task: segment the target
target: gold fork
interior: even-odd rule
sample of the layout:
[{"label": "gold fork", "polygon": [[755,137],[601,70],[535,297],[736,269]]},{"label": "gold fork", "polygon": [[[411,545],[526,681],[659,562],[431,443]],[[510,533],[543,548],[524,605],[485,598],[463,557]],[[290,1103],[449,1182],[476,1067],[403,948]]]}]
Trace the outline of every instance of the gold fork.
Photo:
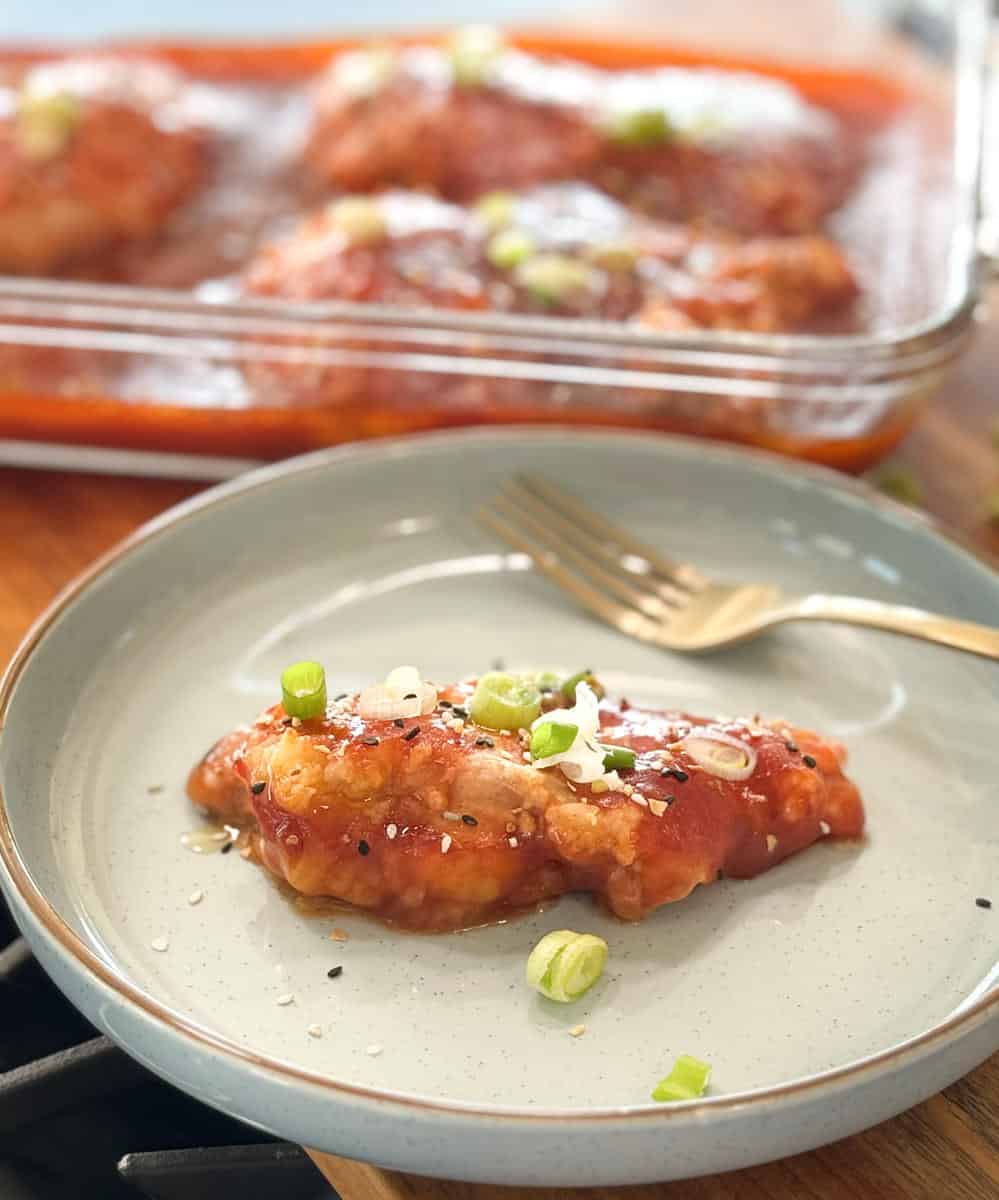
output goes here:
[{"label": "gold fork", "polygon": [[692,565],[673,562],[592,511],[562,489],[538,477],[523,474],[508,483],[498,497],[480,511],[479,519],[512,547],[530,556],[540,571],[586,609],[627,635],[671,650],[703,651],[743,641],[783,622],[803,620],[845,622],[927,640],[999,660],[999,630],[913,608],[849,596],[818,594],[788,597],[776,586],[761,584],[729,584],[708,578]]}]

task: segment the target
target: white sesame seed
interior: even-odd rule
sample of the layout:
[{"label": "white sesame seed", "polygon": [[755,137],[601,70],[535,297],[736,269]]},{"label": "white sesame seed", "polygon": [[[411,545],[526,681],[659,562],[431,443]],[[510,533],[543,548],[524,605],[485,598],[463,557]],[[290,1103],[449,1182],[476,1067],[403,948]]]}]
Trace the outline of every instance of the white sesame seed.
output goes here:
[{"label": "white sesame seed", "polygon": [[508,837],[508,843],[511,848],[517,848],[519,844],[518,839],[514,836]]},{"label": "white sesame seed", "polygon": [[450,835],[444,834],[441,839],[440,845],[442,854],[447,854],[452,844],[452,839]]},{"label": "white sesame seed", "polygon": [[202,889],[197,889],[188,896],[188,904],[193,906],[201,903],[204,897],[204,893]]},{"label": "white sesame seed", "polygon": [[569,1034],[574,1038],[579,1038],[585,1033],[587,1028],[585,1024],[577,1024],[568,1030]]},{"label": "white sesame seed", "polygon": [[151,795],[162,793],[164,790],[164,785],[159,784],[147,786],[147,793]]},{"label": "white sesame seed", "polygon": [[774,834],[767,834],[766,841],[768,853],[773,853],[777,846],[778,840]]},{"label": "white sesame seed", "polygon": [[822,820],[819,823],[819,828],[822,835],[825,836],[829,835],[831,831],[831,827],[826,821]]},{"label": "white sesame seed", "polygon": [[153,939],[150,943],[151,948],[155,951],[162,953],[167,951],[169,947],[169,940],[164,934]]},{"label": "white sesame seed", "polygon": [[456,822],[460,820],[460,814],[450,811],[444,811],[442,814],[443,819]]},{"label": "white sesame seed", "polygon": [[382,1053],[383,1047],[379,1044],[371,1044],[366,1048],[366,1052],[369,1056],[376,1057]]},{"label": "white sesame seed", "polygon": [[461,718],[455,717],[446,723],[450,729],[455,732],[461,732],[465,726],[465,721]]},{"label": "white sesame seed", "polygon": [[386,837],[390,840],[395,840],[398,831],[396,823],[389,823],[386,827]]},{"label": "white sesame seed", "polygon": [[293,717],[291,723],[294,728],[297,728],[301,726],[302,722],[300,718],[296,716],[297,717]]},{"label": "white sesame seed", "polygon": [[294,1000],[294,993],[286,993],[278,996],[276,999],[276,1004],[283,1007],[291,1004]]},{"label": "white sesame seed", "polygon": [[633,802],[642,807],[647,807],[648,803],[643,795],[637,792],[632,792],[631,797],[630,797]]},{"label": "white sesame seed", "polygon": [[522,753],[522,759],[529,762],[532,761],[532,755],[527,750]]},{"label": "white sesame seed", "polygon": [[298,845],[300,841],[298,835],[293,834],[289,834],[285,839],[285,843],[288,845]]},{"label": "white sesame seed", "polygon": [[310,1037],[319,1038],[322,1036],[322,1027],[318,1024],[309,1024],[307,1032]]},{"label": "white sesame seed", "polygon": [[663,800],[651,799],[648,802],[648,806],[651,812],[657,817],[661,817],[665,811],[667,806]]}]

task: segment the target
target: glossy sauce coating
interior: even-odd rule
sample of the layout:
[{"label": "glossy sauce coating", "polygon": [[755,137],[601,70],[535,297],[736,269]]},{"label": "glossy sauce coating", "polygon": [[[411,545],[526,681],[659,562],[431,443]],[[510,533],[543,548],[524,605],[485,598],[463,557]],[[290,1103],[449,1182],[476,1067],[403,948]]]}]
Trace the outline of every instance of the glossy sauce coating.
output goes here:
[{"label": "glossy sauce coating", "polygon": [[[192,801],[213,814],[255,826],[254,844],[261,862],[299,893],[336,898],[411,930],[450,930],[486,923],[568,891],[589,891],[618,916],[633,921],[723,874],[743,879],[760,873],[825,836],[858,837],[865,821],[858,791],[842,772],[843,750],[810,732],[750,721],[716,723],[692,716],[601,704],[602,741],[631,747],[638,755],[635,769],[619,772],[628,793],[572,784],[557,767],[541,771],[526,761],[521,737],[488,731],[444,708],[403,723],[365,720],[348,700],[329,708],[326,718],[292,725],[276,705],[253,724],[222,739],[192,771],[187,788]],[[744,740],[757,754],[757,767],[746,782],[729,782],[702,770],[679,743],[688,733],[724,732]],[[441,694],[456,704],[470,693],[469,685],[456,685]]]},{"label": "glossy sauce coating", "polygon": [[[185,109],[185,79],[164,63],[136,58],[114,57],[79,57],[34,67],[12,86],[0,87],[0,270],[43,275],[125,240],[147,238],[161,231],[176,210],[203,181],[207,168],[207,142]],[[55,99],[68,102],[70,116],[47,150],[31,152],[19,108],[26,100],[37,105],[35,121],[45,123],[44,107]]]}]

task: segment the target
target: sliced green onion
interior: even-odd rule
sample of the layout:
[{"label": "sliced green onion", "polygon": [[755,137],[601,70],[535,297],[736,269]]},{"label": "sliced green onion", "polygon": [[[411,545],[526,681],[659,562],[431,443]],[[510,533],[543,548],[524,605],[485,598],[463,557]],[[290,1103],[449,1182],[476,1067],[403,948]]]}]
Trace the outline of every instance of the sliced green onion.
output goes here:
[{"label": "sliced green onion", "polygon": [[531,676],[532,681],[543,694],[553,692],[558,690],[560,685],[560,678],[556,673],[549,671],[541,671]]},{"label": "sliced green onion", "polygon": [[518,264],[516,270],[516,281],[525,288],[537,299],[550,304],[557,304],[573,293],[587,289],[593,283],[594,273],[591,267],[577,259],[558,254],[544,253],[526,259]]},{"label": "sliced green onion", "polygon": [[349,238],[352,243],[363,244],[378,242],[385,237],[387,230],[386,222],[379,204],[375,201],[366,197],[346,197],[337,201],[330,207],[329,214],[334,225]]},{"label": "sliced green onion", "polygon": [[590,669],[584,669],[570,677],[562,683],[561,688],[563,695],[568,699],[574,702],[576,697],[576,687],[581,682],[586,682],[599,700],[605,696],[605,690]]},{"label": "sliced green onion", "polygon": [[495,234],[488,243],[486,253],[488,259],[494,266],[505,269],[513,268],[534,254],[536,247],[534,240],[527,234],[517,229],[506,229]]},{"label": "sliced green onion", "polygon": [[556,930],[543,937],[531,952],[526,965],[526,978],[528,985],[550,999],[562,1003],[568,1003],[577,1000],[601,977],[607,960],[608,946],[603,939],[591,934],[580,934],[567,930]]},{"label": "sliced green onion", "polygon": [[924,488],[918,476],[909,468],[902,465],[885,468],[876,478],[876,484],[880,491],[903,503],[913,506],[921,506],[925,499]]},{"label": "sliced green onion", "polygon": [[311,661],[301,661],[286,668],[281,674],[282,704],[288,716],[308,719],[323,715],[325,711],[327,698],[325,672],[321,664]]},{"label": "sliced green onion", "polygon": [[632,146],[647,146],[665,143],[673,137],[673,129],[663,109],[644,109],[615,115],[609,125],[608,132],[612,139],[621,143]]},{"label": "sliced green onion", "polygon": [[475,205],[477,214],[490,230],[499,231],[511,223],[517,198],[515,193],[507,191],[493,191],[482,196]]},{"label": "sliced green onion", "polygon": [[373,45],[364,50],[343,56],[336,62],[336,81],[342,89],[352,96],[360,99],[369,98],[379,93],[392,79],[398,67],[398,52],[393,46]]},{"label": "sliced green onion", "polygon": [[499,31],[489,26],[468,26],[456,32],[449,43],[449,56],[454,82],[460,86],[473,87],[487,83],[496,61],[504,49],[503,37]]},{"label": "sliced green onion", "polygon": [[573,744],[579,732],[578,726],[574,724],[562,724],[547,720],[537,726],[532,733],[530,745],[530,753],[533,759],[538,760],[566,752]]},{"label": "sliced green onion", "polygon": [[610,771],[634,768],[637,758],[636,753],[628,748],[615,746],[613,747],[605,747],[606,753],[603,761],[604,771]]},{"label": "sliced green onion", "polygon": [[688,1055],[683,1055],[677,1058],[670,1073],[658,1083],[652,1093],[652,1099],[659,1102],[671,1102],[695,1099],[703,1095],[709,1081],[711,1069],[710,1065]]},{"label": "sliced green onion", "polygon": [[514,730],[529,727],[541,713],[541,693],[531,680],[500,672],[490,672],[480,678],[468,706],[470,718],[477,724],[499,730]]},{"label": "sliced green onion", "polygon": [[36,161],[41,161],[55,157],[66,147],[80,120],[80,107],[75,97],[64,93],[36,95],[22,93],[19,100],[15,128],[15,139],[19,150],[26,157]]}]

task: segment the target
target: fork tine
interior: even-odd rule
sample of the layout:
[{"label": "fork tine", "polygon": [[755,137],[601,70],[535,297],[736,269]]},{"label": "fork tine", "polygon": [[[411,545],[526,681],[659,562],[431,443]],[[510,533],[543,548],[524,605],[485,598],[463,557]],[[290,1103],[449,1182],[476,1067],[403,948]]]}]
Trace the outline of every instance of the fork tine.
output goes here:
[{"label": "fork tine", "polygon": [[515,549],[528,555],[542,573],[584,608],[623,633],[641,640],[654,643],[658,641],[655,623],[640,613],[614,601],[560,564],[546,548],[510,524],[489,507],[485,506],[478,511],[478,520]]},{"label": "fork tine", "polygon": [[621,576],[621,572],[613,573],[589,552],[561,539],[556,531],[545,520],[541,520],[508,496],[501,495],[493,500],[493,511],[515,526],[519,524],[522,530],[526,529],[547,551],[558,559],[575,567],[588,582],[613,595],[652,618],[662,619],[668,615],[669,609],[662,599],[653,593],[630,583]]},{"label": "fork tine", "polygon": [[567,542],[575,545],[595,563],[598,558],[606,570],[613,572],[613,580],[633,580],[635,586],[648,593],[653,593],[668,604],[681,605],[687,601],[689,593],[671,583],[661,581],[654,572],[642,573],[631,570],[622,562],[621,555],[608,549],[606,544],[593,538],[585,529],[569,518],[555,505],[531,491],[517,480],[510,480],[504,485],[503,494],[515,503],[520,510],[549,526],[554,527]]},{"label": "fork tine", "polygon": [[644,560],[667,582],[691,590],[700,590],[710,581],[698,570],[689,564],[675,563],[588,508],[573,496],[544,478],[530,473],[522,473],[516,477],[520,485],[554,506],[591,536],[616,545],[623,551]]}]

